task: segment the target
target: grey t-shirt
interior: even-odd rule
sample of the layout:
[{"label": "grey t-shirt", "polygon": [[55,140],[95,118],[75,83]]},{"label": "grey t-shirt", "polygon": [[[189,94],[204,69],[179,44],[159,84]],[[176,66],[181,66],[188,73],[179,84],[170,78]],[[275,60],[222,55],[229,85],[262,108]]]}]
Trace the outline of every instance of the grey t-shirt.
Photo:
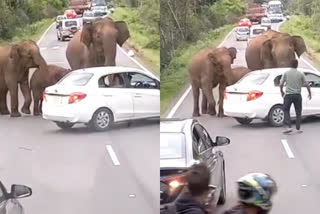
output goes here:
[{"label": "grey t-shirt", "polygon": [[286,72],[285,72],[280,81],[280,85],[284,85],[282,84],[286,83],[286,90],[285,94],[301,94],[301,89],[303,85],[307,84],[306,82],[305,75],[301,72],[296,69],[293,68]]}]

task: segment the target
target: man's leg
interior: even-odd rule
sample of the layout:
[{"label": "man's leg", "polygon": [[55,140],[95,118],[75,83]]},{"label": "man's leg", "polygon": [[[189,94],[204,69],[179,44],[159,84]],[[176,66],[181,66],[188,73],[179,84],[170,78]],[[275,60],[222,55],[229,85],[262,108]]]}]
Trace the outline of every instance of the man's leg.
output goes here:
[{"label": "man's leg", "polygon": [[292,100],[291,95],[285,95],[284,100],[284,121],[287,126],[287,130],[284,131],[284,133],[288,133],[292,131],[291,128],[291,123],[290,110],[292,102]]},{"label": "man's leg", "polygon": [[293,101],[294,106],[296,114],[296,128],[299,132],[300,128],[301,121],[302,107],[302,97],[299,93],[299,95],[295,95]]}]

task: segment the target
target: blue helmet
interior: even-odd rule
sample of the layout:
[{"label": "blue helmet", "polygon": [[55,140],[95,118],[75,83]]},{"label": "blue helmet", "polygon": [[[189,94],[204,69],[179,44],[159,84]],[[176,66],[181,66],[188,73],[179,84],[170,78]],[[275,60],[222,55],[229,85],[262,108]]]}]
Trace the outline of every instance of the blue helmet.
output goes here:
[{"label": "blue helmet", "polygon": [[255,205],[253,206],[259,207],[263,210],[270,210],[272,206],[271,198],[273,194],[277,192],[277,187],[275,182],[269,175],[262,173],[251,173],[242,177],[237,181],[238,185],[238,192],[240,201],[246,204]]}]

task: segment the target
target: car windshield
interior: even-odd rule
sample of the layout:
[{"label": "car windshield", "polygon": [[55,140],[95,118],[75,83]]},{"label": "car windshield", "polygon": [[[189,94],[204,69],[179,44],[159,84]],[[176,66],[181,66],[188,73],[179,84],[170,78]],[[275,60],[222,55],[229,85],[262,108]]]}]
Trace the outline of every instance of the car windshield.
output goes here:
[{"label": "car windshield", "polygon": [[262,29],[253,29],[252,33],[253,35],[257,35],[262,33],[266,30]]},{"label": "car windshield", "polygon": [[77,21],[66,21],[65,24],[66,27],[77,26]]},{"label": "car windshield", "polygon": [[185,135],[181,133],[160,133],[160,159],[179,159],[184,158],[185,154]]},{"label": "car windshield", "polygon": [[60,80],[58,84],[60,85],[73,86],[85,86],[92,77],[94,75],[90,73],[71,73],[67,75],[62,79]]},{"label": "car windshield", "polygon": [[264,19],[263,21],[262,19],[262,23],[266,23],[267,24],[272,22],[268,19]]},{"label": "car windshield", "polygon": [[250,73],[246,75],[243,78],[238,81],[238,83],[240,83],[244,85],[262,85],[268,77],[270,75],[267,73]]},{"label": "car windshield", "polygon": [[248,32],[250,30],[247,28],[238,28],[238,32]]},{"label": "car windshield", "polygon": [[90,12],[89,13],[85,13],[84,16],[85,17],[94,17],[94,14]]}]

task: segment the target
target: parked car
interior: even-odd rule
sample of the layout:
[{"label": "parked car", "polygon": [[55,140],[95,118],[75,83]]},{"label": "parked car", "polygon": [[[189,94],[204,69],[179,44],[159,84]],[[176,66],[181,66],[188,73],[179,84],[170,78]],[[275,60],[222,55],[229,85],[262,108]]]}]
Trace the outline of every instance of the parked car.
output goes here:
[{"label": "parked car", "polygon": [[3,183],[0,180],[0,214],[24,214],[24,211],[23,207],[18,200],[19,199],[31,196],[32,194],[32,189],[29,187],[22,185],[13,184],[11,187],[11,191],[9,193]]},{"label": "parked car", "polygon": [[211,176],[210,186],[213,190],[213,199],[212,203],[217,204],[224,204],[226,199],[226,188],[225,165],[225,161],[222,152],[218,150],[218,146],[226,145],[230,143],[229,139],[225,137],[216,137],[215,141],[212,140],[207,130],[195,119],[165,119],[160,121],[160,213],[165,213],[170,208],[186,189],[185,178],[186,173],[190,166],[196,163],[205,163],[210,168]]},{"label": "parked car", "polygon": [[[279,87],[281,77],[289,68],[276,68],[272,69],[267,69],[254,71],[247,74],[235,84],[226,88],[224,103],[224,111],[225,115],[235,118],[240,124],[249,124],[255,119],[261,119],[269,122],[273,126],[282,126],[284,121],[283,101]],[[299,68],[297,69],[304,73],[307,81],[311,87],[311,91],[313,96],[311,100],[308,99],[308,92],[305,86],[302,90],[302,95],[303,99],[302,108],[302,116],[304,117],[316,115],[320,115],[320,74],[312,70]],[[295,118],[295,113],[294,108],[291,108],[291,116]]]},{"label": "parked car", "polygon": [[94,21],[95,19],[99,18],[103,18],[107,16],[108,14],[107,12],[107,14],[103,12],[99,11],[95,11],[91,10],[89,11],[85,11],[83,14],[83,23],[90,23]]},{"label": "parked car", "polygon": [[246,18],[243,18],[245,19],[241,19],[237,24],[237,27],[247,27],[251,28],[252,24],[250,20]]},{"label": "parked car", "polygon": [[255,25],[250,28],[250,32],[248,40],[248,43],[254,38],[260,35],[264,32],[268,30],[268,28],[266,27],[261,26],[257,25]]},{"label": "parked car", "polygon": [[261,26],[264,27],[268,27],[266,28],[271,29],[272,24],[270,19],[266,17],[265,17],[261,19]]},{"label": "parked car", "polygon": [[77,14],[76,11],[72,9],[67,9],[69,10],[66,10],[64,14],[67,18],[68,19],[70,19],[77,18]]},{"label": "parked car", "polygon": [[250,30],[249,27],[244,26],[242,27],[237,27],[236,30],[236,40],[239,41],[247,41],[249,37]]},{"label": "parked car", "polygon": [[72,38],[76,32],[77,32],[80,30],[81,26],[79,19],[64,19],[59,22],[59,25],[57,31],[57,39],[60,40],[64,41],[67,38]]},{"label": "parked car", "polygon": [[160,82],[158,78],[151,74],[139,69],[124,67],[110,66],[112,67],[95,67],[72,71],[56,84],[45,89],[42,110],[44,119],[54,121],[61,129],[70,128],[77,123],[83,123],[97,131],[103,131],[108,129],[113,123],[123,121],[160,117]]},{"label": "parked car", "polygon": [[56,17],[56,28],[60,27],[59,26],[59,22],[62,20],[66,19],[68,18],[64,15],[60,15]]},{"label": "parked car", "polygon": [[267,15],[267,16],[271,21],[272,22],[280,22],[285,20],[285,19],[284,15],[280,12],[281,13],[276,13],[272,12]]}]

